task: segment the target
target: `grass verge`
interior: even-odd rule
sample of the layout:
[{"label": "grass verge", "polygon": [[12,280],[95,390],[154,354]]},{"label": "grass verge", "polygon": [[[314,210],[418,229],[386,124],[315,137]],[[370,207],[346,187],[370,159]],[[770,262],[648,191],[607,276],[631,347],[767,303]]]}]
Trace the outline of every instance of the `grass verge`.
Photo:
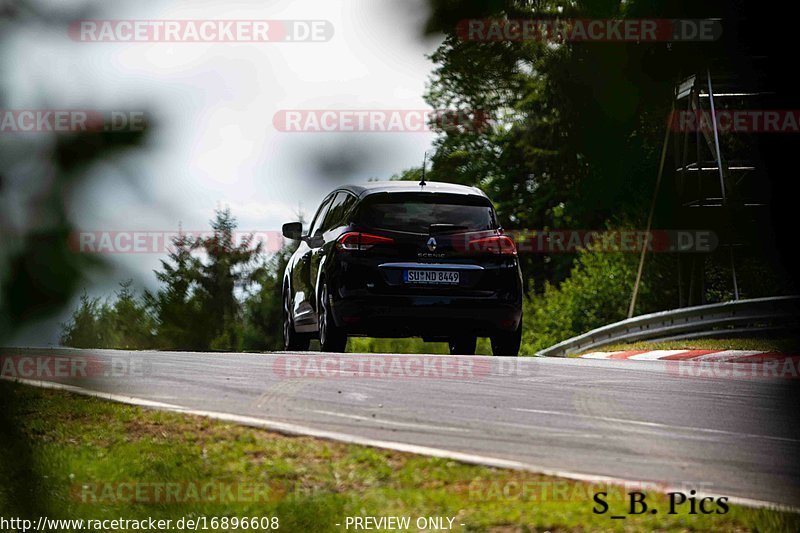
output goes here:
[{"label": "grass verge", "polygon": [[[183,517],[278,517],[281,531],[345,531],[346,516],[410,516],[413,524],[418,517],[453,517],[454,531],[643,531],[798,531],[800,516],[788,513],[731,506],[727,514],[691,515],[685,511],[669,516],[666,497],[648,491],[647,502],[662,512],[612,520],[609,515],[625,513],[624,490],[527,473],[468,465],[452,461],[302,437],[291,437],[191,416],[148,410],[50,390],[41,389],[0,381],[0,480],[0,517],[46,515],[51,518],[77,519],[154,518],[177,520]],[[238,488],[238,496],[220,503],[216,492],[204,497],[189,490],[209,482]],[[607,490],[610,511],[604,515],[593,514],[593,493],[598,490]],[[172,500],[151,490],[154,485],[168,483],[179,489]]]},{"label": "grass verge", "polygon": [[[380,338],[352,337],[348,339],[347,352],[352,353],[390,353],[413,354],[449,354],[448,344],[444,342],[426,342],[419,338]],[[483,337],[478,339],[475,355],[492,355],[489,339]]]}]

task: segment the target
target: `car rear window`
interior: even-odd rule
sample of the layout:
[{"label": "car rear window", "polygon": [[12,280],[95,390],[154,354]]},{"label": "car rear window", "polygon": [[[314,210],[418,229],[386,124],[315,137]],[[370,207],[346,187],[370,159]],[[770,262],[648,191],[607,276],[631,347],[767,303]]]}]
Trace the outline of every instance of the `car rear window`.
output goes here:
[{"label": "car rear window", "polygon": [[362,204],[359,210],[358,222],[365,227],[413,233],[429,233],[431,225],[439,225],[436,231],[448,231],[447,226],[452,226],[452,231],[477,231],[493,229],[497,227],[494,211],[488,200],[479,196],[465,197],[428,194],[420,195],[388,194],[367,198]]}]

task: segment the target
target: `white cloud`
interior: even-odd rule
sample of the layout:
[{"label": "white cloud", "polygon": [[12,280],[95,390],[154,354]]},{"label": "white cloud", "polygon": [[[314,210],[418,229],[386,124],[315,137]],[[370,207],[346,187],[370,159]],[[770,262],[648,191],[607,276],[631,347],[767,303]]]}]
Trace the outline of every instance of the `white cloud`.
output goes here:
[{"label": "white cloud", "polygon": [[[98,230],[192,227],[203,229],[219,205],[229,205],[243,229],[280,229],[280,224],[293,219],[299,206],[310,216],[326,193],[343,182],[362,182],[372,177],[386,177],[417,164],[434,137],[427,133],[389,134],[288,134],[275,131],[271,119],[279,109],[322,108],[425,109],[422,96],[431,66],[425,55],[433,51],[437,43],[420,39],[424,2],[383,0],[306,0],[207,2],[164,2],[96,2],[92,18],[125,19],[171,18],[176,19],[327,19],[335,25],[335,37],[328,43],[214,44],[152,44],[80,43],[71,41],[66,32],[31,28],[18,31],[5,50],[2,65],[11,107],[69,107],[148,110],[157,128],[147,149],[97,169],[93,179],[75,192],[69,205],[81,228]],[[131,256],[116,258],[113,270],[93,279],[97,286],[110,286],[112,280],[133,276],[144,284],[152,284],[160,256]],[[358,160],[353,164],[337,160],[345,151]],[[64,3],[41,0],[44,6]]]}]

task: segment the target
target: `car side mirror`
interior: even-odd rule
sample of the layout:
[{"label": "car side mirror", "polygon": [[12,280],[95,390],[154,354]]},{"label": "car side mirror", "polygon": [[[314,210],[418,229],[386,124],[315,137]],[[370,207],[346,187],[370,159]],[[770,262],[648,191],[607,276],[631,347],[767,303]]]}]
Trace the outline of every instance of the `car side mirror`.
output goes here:
[{"label": "car side mirror", "polygon": [[290,222],[292,223],[287,223],[282,226],[282,233],[285,238],[292,240],[302,240],[302,234],[303,228],[301,222]]}]

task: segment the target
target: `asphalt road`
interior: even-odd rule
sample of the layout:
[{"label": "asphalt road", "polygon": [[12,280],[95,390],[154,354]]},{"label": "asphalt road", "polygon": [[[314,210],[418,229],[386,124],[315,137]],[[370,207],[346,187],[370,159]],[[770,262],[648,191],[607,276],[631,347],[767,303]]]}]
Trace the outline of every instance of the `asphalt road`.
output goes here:
[{"label": "asphalt road", "polygon": [[796,380],[743,376],[700,377],[679,374],[676,363],[571,359],[364,355],[347,354],[328,358],[322,354],[219,354],[93,350],[3,349],[0,353],[16,362],[2,373],[32,369],[19,363],[37,355],[89,359],[88,369],[66,378],[48,378],[46,364],[28,379],[44,378],[85,388],[198,410],[229,413],[349,436],[362,443],[365,439],[431,448],[492,459],[513,461],[526,468],[654,482],[721,495],[800,506],[800,426]]}]

